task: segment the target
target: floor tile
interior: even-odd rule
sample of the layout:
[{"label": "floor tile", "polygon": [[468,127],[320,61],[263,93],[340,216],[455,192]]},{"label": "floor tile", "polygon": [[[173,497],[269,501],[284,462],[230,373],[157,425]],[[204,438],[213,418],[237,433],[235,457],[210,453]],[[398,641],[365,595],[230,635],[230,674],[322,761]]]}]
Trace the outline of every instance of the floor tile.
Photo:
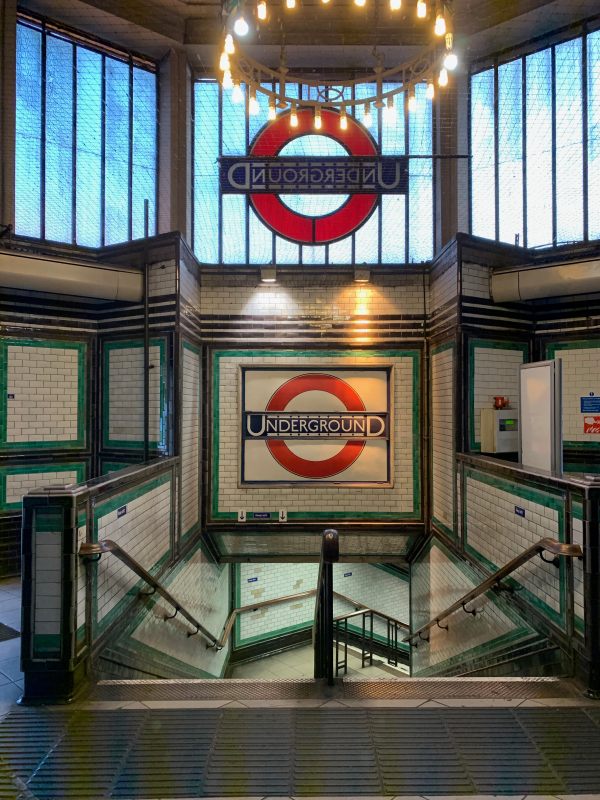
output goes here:
[{"label": "floor tile", "polygon": [[14,638],[0,643],[0,662],[15,657],[20,657],[21,645],[21,638]]},{"label": "floor tile", "polygon": [[19,657],[13,657],[9,659],[0,661],[0,674],[6,675],[11,681],[19,680],[23,674],[20,667],[20,661]]}]

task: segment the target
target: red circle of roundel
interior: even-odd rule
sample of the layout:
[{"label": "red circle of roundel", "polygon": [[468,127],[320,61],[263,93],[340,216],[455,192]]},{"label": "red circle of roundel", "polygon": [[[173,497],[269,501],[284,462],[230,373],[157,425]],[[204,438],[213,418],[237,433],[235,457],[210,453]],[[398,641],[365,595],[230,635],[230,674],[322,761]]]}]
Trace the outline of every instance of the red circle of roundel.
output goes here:
[{"label": "red circle of roundel", "polygon": [[[348,440],[336,455],[319,461],[305,459],[293,453],[283,440],[267,440],[267,446],[271,454],[280,465],[289,472],[308,479],[322,479],[331,477],[347,469],[360,456],[365,444],[363,440]],[[266,406],[266,411],[284,411],[291,400],[307,391],[321,391],[334,395],[343,403],[347,411],[365,411],[365,407],[359,395],[348,383],[337,377],[322,373],[299,375],[289,380],[276,390]]]},{"label": "red circle of roundel", "polygon": [[[294,211],[284,204],[277,194],[256,194],[250,194],[250,200],[259,218],[280,236],[300,244],[321,245],[336,241],[350,234],[366,221],[376,207],[378,199],[377,194],[354,194],[336,211],[320,217],[310,217]],[[290,128],[290,112],[281,115],[258,134],[250,150],[250,156],[276,157],[285,144],[300,136],[314,133],[313,122],[313,110],[306,108],[297,111],[298,127]],[[321,112],[322,126],[320,133],[336,140],[348,150],[351,156],[377,156],[377,151],[374,141],[364,127],[351,117],[347,117],[348,126],[345,131],[340,129],[340,117],[338,113],[326,109]]]}]

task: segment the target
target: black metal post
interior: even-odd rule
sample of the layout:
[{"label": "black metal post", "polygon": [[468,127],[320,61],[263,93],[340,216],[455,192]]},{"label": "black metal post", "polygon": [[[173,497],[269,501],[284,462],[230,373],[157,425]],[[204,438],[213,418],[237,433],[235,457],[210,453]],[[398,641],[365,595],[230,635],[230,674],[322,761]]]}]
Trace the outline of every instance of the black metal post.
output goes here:
[{"label": "black metal post", "polygon": [[586,653],[588,661],[588,685],[586,695],[596,699],[600,699],[600,487],[590,489],[585,501],[584,516],[584,588]]}]

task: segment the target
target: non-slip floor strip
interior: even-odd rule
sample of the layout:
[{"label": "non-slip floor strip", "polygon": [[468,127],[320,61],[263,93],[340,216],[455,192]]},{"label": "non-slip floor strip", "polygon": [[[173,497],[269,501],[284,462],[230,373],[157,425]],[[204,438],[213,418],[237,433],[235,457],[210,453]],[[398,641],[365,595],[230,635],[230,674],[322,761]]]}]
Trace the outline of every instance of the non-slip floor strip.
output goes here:
[{"label": "non-slip floor strip", "polygon": [[0,797],[45,800],[99,798],[170,798],[255,796],[502,795],[600,793],[600,714],[582,708],[370,709],[258,709],[97,711],[20,709],[10,714],[0,726]]}]

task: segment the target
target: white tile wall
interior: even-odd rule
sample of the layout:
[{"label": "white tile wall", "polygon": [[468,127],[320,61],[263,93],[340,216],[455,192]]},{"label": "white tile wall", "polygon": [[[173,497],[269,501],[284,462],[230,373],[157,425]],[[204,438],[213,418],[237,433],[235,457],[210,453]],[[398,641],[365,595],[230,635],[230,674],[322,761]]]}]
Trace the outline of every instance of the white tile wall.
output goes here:
[{"label": "white tile wall", "polygon": [[[239,565],[240,595],[240,607],[267,600],[308,591],[315,590],[318,572],[318,564],[310,563],[254,563]],[[314,618],[315,597],[310,597],[305,599],[280,604],[244,613],[239,618],[241,640],[237,644],[244,644],[247,640],[257,636],[266,637],[273,632],[298,625],[311,625]],[[256,581],[250,580],[257,577]]]},{"label": "white tile wall", "polygon": [[62,530],[52,532],[36,532],[34,541],[35,551],[34,585],[35,597],[35,607],[33,613],[33,635],[53,635],[60,634],[61,630],[62,588]]},{"label": "white tile wall", "polygon": [[[574,585],[573,587],[574,601],[574,610],[575,616],[582,624],[584,621],[584,569],[583,560],[573,559],[572,561]],[[572,543],[577,544],[583,549],[584,545],[583,538],[583,520],[572,516]],[[579,515],[581,515],[581,504],[578,504],[579,508]]]},{"label": "white tile wall", "polygon": [[[143,414],[144,383],[143,376],[143,346],[139,344],[130,347],[110,349],[109,354],[109,440],[135,442],[143,442],[143,431],[144,427]],[[160,379],[161,367],[159,346],[152,345],[149,354],[150,369],[149,392],[149,429],[151,441],[160,441]]]},{"label": "white tile wall", "polygon": [[511,349],[508,345],[505,350],[482,346],[476,346],[474,350],[474,403],[474,420],[475,442],[480,442],[481,420],[481,408],[492,408],[494,404],[494,396],[499,396],[509,397],[510,407],[518,412],[519,402],[519,367],[524,361],[524,353],[520,350]]},{"label": "white tile wall", "polygon": [[[424,672],[443,672],[443,664],[449,659],[467,655],[473,648],[481,646],[516,629],[516,625],[499,607],[496,601],[482,596],[471,606],[484,609],[477,616],[467,615],[460,609],[441,623],[449,626],[447,631],[437,627],[430,629],[430,643],[421,642],[412,651],[412,676],[417,677]],[[411,566],[412,598],[412,629],[416,630],[445,609],[479,583],[479,579],[466,575],[464,565],[459,566],[455,559],[435,544]]]},{"label": "white tile wall", "polygon": [[471,263],[463,263],[462,268],[462,286],[463,294],[469,297],[475,297],[483,299],[490,299],[489,280],[489,267]]},{"label": "white tile wall", "polygon": [[45,347],[24,344],[8,346],[7,381],[7,392],[14,395],[14,399],[8,399],[7,424],[7,442],[56,442],[77,440],[78,406],[78,363],[79,351],[73,348]]},{"label": "white tile wall", "polygon": [[182,471],[182,506],[181,535],[185,535],[199,520],[200,476],[199,472],[200,428],[200,359],[199,355],[184,345],[182,352],[182,367],[183,379],[181,422],[182,447],[181,451]]},{"label": "white tile wall", "polygon": [[[520,496],[517,492],[517,486],[511,491],[484,483],[473,476],[467,476],[465,496],[467,520],[464,542],[499,568],[543,537],[559,539],[559,512],[545,505]],[[545,563],[537,556],[513,573],[512,577],[555,612],[560,614],[560,572],[551,564]],[[515,506],[525,509],[525,517],[518,516],[515,512]]]},{"label": "white tile wall", "polygon": [[[171,482],[167,480],[160,485],[145,492],[135,499],[128,501],[123,496],[123,503],[127,508],[127,513],[119,518],[116,509],[103,515],[101,505],[98,511],[98,540],[111,539],[121,546],[146,569],[148,570],[166,554],[170,545]],[[138,578],[132,571],[118,560],[109,555],[104,557],[98,562],[97,575],[97,594],[98,620],[100,623],[125,595],[132,588],[138,583]]]},{"label": "white tile wall", "polygon": [[[381,612],[401,622],[410,623],[410,594],[408,576],[405,580],[399,575],[392,574],[371,564],[363,563],[339,563],[334,565],[334,591],[346,596],[357,603]],[[354,610],[355,606],[335,597],[334,602],[334,614],[337,616]],[[373,624],[374,633],[387,638],[387,622],[375,616]],[[358,628],[362,628],[362,617],[355,618],[348,623]],[[399,640],[406,634],[399,630]]]},{"label": "white tile wall", "polygon": [[556,356],[562,360],[563,440],[581,442],[600,442],[600,434],[584,434],[584,415],[580,410],[580,397],[589,395],[592,391],[595,395],[600,396],[600,341],[597,346],[583,347],[576,349],[556,349]]},{"label": "white tile wall", "polygon": [[[230,580],[229,566],[220,567],[212,563],[198,547],[182,566],[177,566],[165,580],[168,589],[183,606],[216,638],[220,636],[229,614]],[[231,642],[220,652],[207,648],[205,639],[200,636],[187,637],[186,632],[193,630],[192,626],[179,616],[165,622],[162,617],[173,612],[173,608],[160,598],[150,613],[146,614],[141,624],[132,634],[133,639],[192,667],[219,678],[228,656]]]},{"label": "white tile wall", "polygon": [[431,359],[432,459],[432,512],[434,517],[452,531],[454,524],[454,487],[455,475],[454,452],[454,351],[452,347],[432,355]]},{"label": "white tile wall", "polygon": [[457,296],[457,265],[452,265],[438,277],[434,277],[431,283],[431,308],[432,312],[442,307]]},{"label": "white tile wall", "polygon": [[[220,437],[219,464],[219,512],[233,512],[239,509],[264,510],[311,511],[315,510],[332,511],[409,512],[413,509],[413,455],[418,443],[413,441],[412,424],[413,397],[412,358],[356,357],[329,357],[325,351],[322,358],[257,356],[251,357],[226,357],[220,359],[219,413]],[[303,486],[268,488],[238,488],[239,468],[240,415],[239,408],[239,364],[256,366],[261,364],[299,366],[371,365],[394,365],[394,435],[395,449],[393,461],[394,488],[349,488],[325,486]]]},{"label": "white tile wall", "polygon": [[149,297],[174,294],[176,285],[176,265],[174,261],[164,261],[155,263],[150,266],[149,283]]},{"label": "white tile wall", "polygon": [[[86,624],[86,607],[87,585],[86,579],[87,575],[85,561],[81,558],[77,558],[77,590],[76,631]],[[79,550],[80,545],[86,541],[86,532],[87,530],[85,522],[77,529],[77,549]]]},{"label": "white tile wall", "polygon": [[284,285],[258,285],[257,277],[239,276],[209,276],[203,276],[200,310],[202,314],[236,315],[315,316],[324,322],[348,319],[354,315],[378,315],[423,314],[424,306],[423,280],[421,276],[412,275],[390,276],[376,276],[368,286],[350,283],[340,286],[339,277],[323,275],[319,280],[312,276],[286,276]]},{"label": "white tile wall", "polygon": [[187,268],[185,263],[181,262],[180,267],[180,293],[182,298],[199,311],[201,299],[200,284],[196,278]]},{"label": "white tile wall", "polygon": [[17,474],[6,474],[6,503],[12,503],[21,502],[23,496],[33,489],[53,484],[67,485],[77,482],[77,474],[75,470],[62,471],[53,471],[50,467],[47,472],[37,472]]}]

